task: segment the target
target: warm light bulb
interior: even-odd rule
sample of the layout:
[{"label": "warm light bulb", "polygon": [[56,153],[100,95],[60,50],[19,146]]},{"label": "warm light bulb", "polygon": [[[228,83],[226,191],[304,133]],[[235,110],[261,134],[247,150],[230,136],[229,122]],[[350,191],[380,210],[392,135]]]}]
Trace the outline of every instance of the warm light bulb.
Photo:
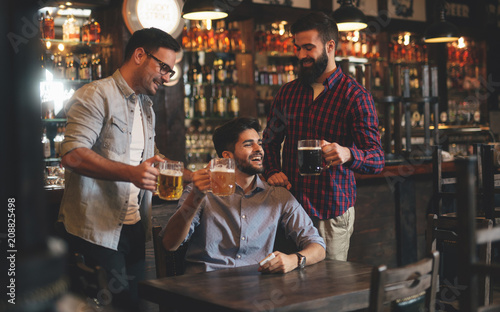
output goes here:
[{"label": "warm light bulb", "polygon": [[410,44],[410,33],[405,33],[404,38],[403,44],[406,46]]},{"label": "warm light bulb", "polygon": [[49,49],[51,48],[51,42],[50,41],[46,41],[46,48]]},{"label": "warm light bulb", "polygon": [[347,23],[337,23],[338,30],[341,31],[350,31],[359,30],[363,29],[367,27],[367,25],[366,23],[354,22],[349,22]]},{"label": "warm light bulb", "polygon": [[60,43],[58,46],[59,51],[64,51],[65,47],[64,48],[64,44]]},{"label": "warm light bulb", "polygon": [[462,49],[466,47],[465,41],[464,37],[460,37],[458,40],[458,48]]}]

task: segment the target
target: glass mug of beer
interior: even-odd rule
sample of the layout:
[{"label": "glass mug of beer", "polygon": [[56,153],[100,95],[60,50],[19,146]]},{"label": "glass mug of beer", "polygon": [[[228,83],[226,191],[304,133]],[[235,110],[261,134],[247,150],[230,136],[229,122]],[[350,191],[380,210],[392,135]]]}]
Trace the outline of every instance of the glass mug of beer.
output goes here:
[{"label": "glass mug of beer", "polygon": [[211,191],[214,195],[221,196],[225,196],[232,195],[235,190],[235,163],[234,159],[230,158],[218,158],[216,159],[212,159],[210,163],[210,181]]},{"label": "glass mug of beer", "polygon": [[325,169],[322,165],[322,152],[320,144],[320,140],[298,140],[298,155],[299,171],[300,175],[305,176],[313,176],[320,175],[322,170]]},{"label": "glass mug of beer", "polygon": [[159,163],[158,168],[160,172],[158,179],[157,187],[158,195],[161,199],[168,200],[177,200],[181,197],[183,190],[183,163],[179,161],[173,161],[167,160]]}]

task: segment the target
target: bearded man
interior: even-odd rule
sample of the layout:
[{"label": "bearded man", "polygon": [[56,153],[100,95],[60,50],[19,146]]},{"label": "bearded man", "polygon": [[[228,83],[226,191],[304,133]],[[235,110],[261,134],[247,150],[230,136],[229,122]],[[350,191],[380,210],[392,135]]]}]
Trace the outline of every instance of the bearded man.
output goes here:
[{"label": "bearded man", "polygon": [[[333,18],[321,12],[314,12],[300,18],[291,27],[299,65],[298,79],[284,85],[280,88],[271,107],[263,137],[263,146],[267,156],[264,160],[265,176],[270,185],[287,187],[302,205],[326,242],[326,259],[347,260],[350,238],[353,232],[356,191],[354,172],[364,174],[375,174],[382,171],[385,161],[378,128],[378,119],[372,95],[356,81],[342,72],[341,68],[336,66],[335,59],[336,44],[338,39],[338,28]],[[318,176],[300,176],[299,171],[297,148],[298,141],[305,139],[320,140],[325,169]]]}]

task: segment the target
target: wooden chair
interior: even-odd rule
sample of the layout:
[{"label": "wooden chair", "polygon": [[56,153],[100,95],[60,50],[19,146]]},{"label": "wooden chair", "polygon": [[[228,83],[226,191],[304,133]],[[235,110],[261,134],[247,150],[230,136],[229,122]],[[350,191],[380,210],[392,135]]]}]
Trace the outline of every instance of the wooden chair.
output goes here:
[{"label": "wooden chair", "polygon": [[481,163],[481,174],[478,176],[481,178],[482,194],[483,206],[481,207],[485,214],[485,217],[494,221],[496,225],[496,219],[500,217],[500,207],[496,207],[495,200],[495,195],[500,193],[500,186],[496,186],[495,182],[500,179],[500,162],[494,154],[500,152],[500,146],[497,144],[482,144],[480,151]]},{"label": "wooden chair", "polygon": [[163,227],[157,226],[153,226],[152,230],[153,238],[155,261],[156,274],[157,278],[181,275],[184,273],[185,269],[185,260],[184,260],[188,245],[186,244],[181,246],[175,251],[169,251],[165,250],[162,244],[162,239],[159,235]]},{"label": "wooden chair", "polygon": [[454,173],[445,173],[442,169],[442,148],[439,144],[433,147],[432,158],[432,166],[433,170],[432,174],[433,188],[433,199],[432,206],[433,213],[439,216],[455,216],[455,191],[456,177]]},{"label": "wooden chair", "polygon": [[[460,294],[460,285],[456,285],[456,281],[458,276],[457,260],[458,254],[458,219],[449,217],[439,217],[433,214],[429,214],[427,218],[426,239],[426,251],[428,255],[434,250],[440,251],[439,272],[439,288],[438,293],[450,290],[455,294]],[[489,276],[482,276],[478,282],[479,300],[478,304],[487,305],[491,302],[491,293],[492,291]],[[479,247],[477,251],[478,258],[486,263],[490,263],[492,255],[492,245],[490,243]],[[491,228],[494,221],[484,218],[475,218],[477,228]]]},{"label": "wooden chair", "polygon": [[86,264],[84,256],[79,253],[74,253],[69,262],[69,266],[72,291],[83,296],[91,299],[97,306],[101,306],[110,302],[112,300],[109,296],[107,275],[104,269],[99,266],[92,267]]},{"label": "wooden chair", "polygon": [[471,158],[455,160],[458,175],[457,192],[457,211],[459,226],[459,252],[458,256],[459,270],[459,282],[464,286],[463,293],[460,298],[460,310],[474,312],[479,311],[483,312],[488,311],[500,311],[500,306],[484,305],[478,304],[480,295],[478,290],[479,286],[480,276],[491,276],[500,277],[500,265],[487,262],[478,259],[476,252],[477,247],[481,245],[490,244],[496,241],[500,241],[500,227],[489,227],[481,229],[477,229],[475,219],[477,202],[476,197],[477,169],[475,165],[476,157],[469,157]]},{"label": "wooden chair", "polygon": [[386,305],[390,304],[393,307],[392,311],[435,311],[435,304],[437,285],[439,255],[439,251],[433,251],[430,256],[414,263],[401,267],[389,269],[384,265],[373,268],[371,282],[369,311],[374,312],[385,311]]}]

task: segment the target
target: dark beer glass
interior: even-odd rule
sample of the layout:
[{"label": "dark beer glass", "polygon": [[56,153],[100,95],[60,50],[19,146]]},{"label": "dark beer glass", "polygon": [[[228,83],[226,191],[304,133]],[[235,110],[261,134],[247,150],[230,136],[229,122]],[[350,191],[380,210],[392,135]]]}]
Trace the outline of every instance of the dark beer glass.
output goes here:
[{"label": "dark beer glass", "polygon": [[300,140],[298,143],[298,151],[299,173],[303,176],[311,176],[320,175],[322,169],[322,152],[319,140]]}]

